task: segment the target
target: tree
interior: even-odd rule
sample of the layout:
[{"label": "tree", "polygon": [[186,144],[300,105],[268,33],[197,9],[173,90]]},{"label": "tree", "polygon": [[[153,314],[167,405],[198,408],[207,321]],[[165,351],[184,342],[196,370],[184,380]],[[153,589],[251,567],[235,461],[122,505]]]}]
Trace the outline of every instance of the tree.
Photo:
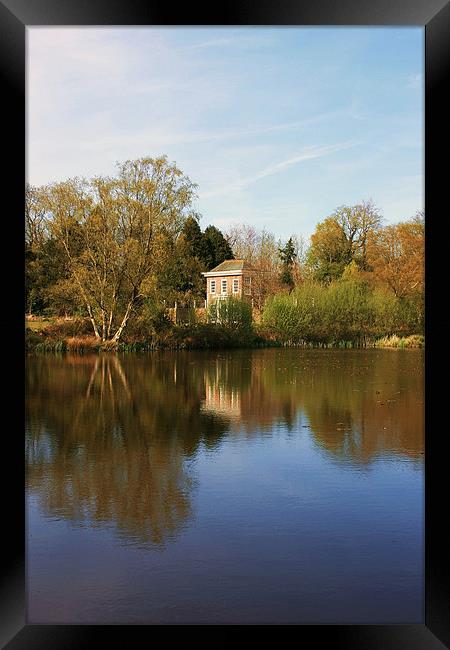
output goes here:
[{"label": "tree", "polygon": [[202,275],[203,265],[197,256],[193,256],[191,244],[187,239],[184,230],[175,242],[168,240],[167,243],[166,258],[156,279],[156,292],[159,300],[163,299],[172,303],[176,301],[181,303],[193,300],[203,300],[205,296],[204,279]]},{"label": "tree", "polygon": [[422,294],[424,289],[424,242],[425,234],[423,217],[417,216],[408,221],[387,226],[373,233],[368,241],[368,260],[373,270],[374,277],[379,281],[388,285],[398,298],[403,298],[417,294]]},{"label": "tree", "polygon": [[337,209],[334,214],[337,223],[341,227],[349,249],[350,261],[354,260],[361,270],[369,270],[367,259],[367,240],[370,234],[375,232],[380,228],[382,219],[380,213],[371,200],[368,200],[351,207],[343,206]]},{"label": "tree", "polygon": [[46,238],[47,234],[46,209],[45,194],[45,188],[40,188],[27,184],[25,191],[25,241],[27,249],[35,251],[42,245]]},{"label": "tree", "polygon": [[[52,236],[48,216],[48,187],[37,188],[27,184],[25,194],[25,266],[26,284],[25,288],[26,308],[29,314],[42,312],[49,310],[53,311],[65,308],[59,300],[57,305],[54,300],[53,289],[57,283],[66,281],[68,277],[68,269],[65,251],[59,242]],[[72,229],[71,235],[74,246],[81,246],[79,233]]]},{"label": "tree", "polygon": [[282,262],[282,265],[280,277],[281,282],[289,288],[291,292],[294,286],[293,269],[297,255],[292,237],[290,237],[283,248],[279,248],[279,255]]},{"label": "tree", "polygon": [[206,243],[205,260],[207,270],[211,269],[228,259],[234,259],[234,255],[228,242],[220,230],[214,226],[210,225],[204,230],[204,238]]},{"label": "tree", "polygon": [[224,235],[229,245],[238,259],[244,259],[255,265],[259,259],[261,247],[261,243],[268,233],[264,229],[259,231],[252,226],[243,224],[232,224]]},{"label": "tree", "polygon": [[45,208],[43,192],[38,188],[27,184],[25,191],[25,260],[26,264],[25,273],[25,306],[30,316],[35,308],[41,311],[42,307],[41,286],[40,281],[41,275],[40,252],[46,236],[45,219]]},{"label": "tree", "polygon": [[314,277],[321,282],[329,282],[340,277],[347,265],[354,261],[360,270],[366,271],[370,270],[367,257],[367,244],[369,236],[380,228],[382,219],[378,210],[371,201],[363,201],[362,203],[352,206],[342,206],[336,209],[332,215],[328,217],[316,227],[316,231],[311,237],[311,246],[307,256],[308,263],[313,272]]},{"label": "tree", "polygon": [[[167,238],[174,238],[179,234],[189,212],[195,186],[174,164],[169,163],[165,156],[156,159],[145,158],[118,164],[118,175],[113,178],[98,177],[90,180],[74,179],[52,185],[48,191],[49,214],[52,234],[63,247],[66,254],[72,282],[89,315],[96,338],[118,341],[133,311],[147,294],[149,288],[155,284],[153,278],[161,269],[162,257],[160,253]],[[82,252],[75,246],[71,234],[74,228],[80,229],[83,242]]]},{"label": "tree", "polygon": [[[252,279],[252,295],[256,309],[262,310],[268,296],[273,295],[283,287],[280,279],[282,264],[279,252],[282,243],[277,240],[274,234],[264,229],[259,230],[250,225],[240,224],[233,224],[227,231],[225,236],[237,258],[247,260],[257,272]],[[304,263],[304,243],[302,237],[293,236],[291,238],[295,253],[292,269],[294,284],[298,283],[302,280],[303,272],[302,264]]]},{"label": "tree", "polygon": [[312,271],[314,278],[321,282],[329,282],[341,276],[347,264],[351,261],[348,244],[343,231],[341,227],[333,217],[329,217],[317,225],[315,232],[311,237],[311,244],[307,256],[307,264]]},{"label": "tree", "polygon": [[264,229],[258,230],[252,226],[243,224],[233,224],[226,233],[226,237],[236,257],[248,261],[257,272],[252,279],[252,295],[255,307],[261,310],[267,297],[280,289],[280,283],[279,278],[281,262],[279,255],[277,242],[275,236]]}]

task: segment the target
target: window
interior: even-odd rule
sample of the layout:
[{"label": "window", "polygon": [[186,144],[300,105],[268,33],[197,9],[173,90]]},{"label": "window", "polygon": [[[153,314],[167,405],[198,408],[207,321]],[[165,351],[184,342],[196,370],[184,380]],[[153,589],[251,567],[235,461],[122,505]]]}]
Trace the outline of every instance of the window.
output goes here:
[{"label": "window", "polygon": [[227,292],[227,279],[222,279],[221,284],[221,292],[222,294],[226,294]]},{"label": "window", "polygon": [[244,293],[247,295],[251,295],[251,277],[247,277],[249,276],[245,277],[244,278]]},{"label": "window", "polygon": [[215,294],[216,292],[216,280],[211,280],[210,283],[210,292],[211,294]]},{"label": "window", "polygon": [[237,279],[233,279],[233,293],[238,293],[239,289],[239,280]]}]

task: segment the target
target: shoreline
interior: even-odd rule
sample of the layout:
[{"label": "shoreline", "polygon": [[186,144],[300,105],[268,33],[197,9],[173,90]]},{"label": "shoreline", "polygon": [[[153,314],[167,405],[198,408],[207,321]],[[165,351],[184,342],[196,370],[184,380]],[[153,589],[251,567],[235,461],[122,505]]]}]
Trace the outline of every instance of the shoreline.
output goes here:
[{"label": "shoreline", "polygon": [[27,328],[25,334],[26,353],[56,353],[115,353],[190,350],[254,349],[273,348],[331,349],[423,349],[425,345],[425,336],[418,334],[403,336],[393,335],[360,341],[318,342],[301,341],[297,342],[284,342],[274,339],[270,339],[255,333],[246,332],[242,333],[228,331],[223,328],[218,328],[216,332],[209,330],[201,336],[194,336],[192,331],[182,332],[176,332],[174,336],[166,337],[153,337],[147,340],[124,341],[116,343],[111,341],[102,341],[90,336],[81,336],[59,337],[50,335],[44,331],[37,332]]}]

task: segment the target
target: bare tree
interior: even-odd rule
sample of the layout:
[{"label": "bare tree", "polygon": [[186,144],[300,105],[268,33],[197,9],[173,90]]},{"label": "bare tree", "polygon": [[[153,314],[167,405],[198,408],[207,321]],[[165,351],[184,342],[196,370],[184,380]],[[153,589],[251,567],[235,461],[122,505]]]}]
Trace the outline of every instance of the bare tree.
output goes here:
[{"label": "bare tree", "polygon": [[280,271],[280,260],[278,252],[279,243],[273,234],[264,229],[258,230],[252,226],[241,224],[232,224],[225,235],[237,259],[246,259],[257,271],[252,281],[252,289],[255,308],[262,309],[267,296],[280,289],[279,275]]},{"label": "bare tree", "polygon": [[45,189],[32,186],[27,183],[25,191],[25,240],[26,244],[30,249],[34,249],[42,244],[47,234],[45,193]]}]

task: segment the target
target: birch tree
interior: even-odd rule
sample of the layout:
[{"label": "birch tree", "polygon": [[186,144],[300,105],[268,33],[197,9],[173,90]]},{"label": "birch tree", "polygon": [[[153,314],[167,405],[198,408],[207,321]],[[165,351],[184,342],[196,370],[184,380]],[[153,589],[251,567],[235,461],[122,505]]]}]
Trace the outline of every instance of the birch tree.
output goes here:
[{"label": "birch tree", "polygon": [[[66,253],[72,280],[84,304],[96,337],[117,342],[121,337],[133,311],[146,294],[146,288],[159,268],[158,247],[164,237],[177,237],[188,214],[196,187],[178,168],[164,157],[154,159],[144,158],[119,164],[116,177],[97,177],[91,180],[75,179],[53,185],[48,190],[48,208],[53,235],[61,242]],[[74,249],[73,232],[79,232],[83,241],[82,253]]]}]

